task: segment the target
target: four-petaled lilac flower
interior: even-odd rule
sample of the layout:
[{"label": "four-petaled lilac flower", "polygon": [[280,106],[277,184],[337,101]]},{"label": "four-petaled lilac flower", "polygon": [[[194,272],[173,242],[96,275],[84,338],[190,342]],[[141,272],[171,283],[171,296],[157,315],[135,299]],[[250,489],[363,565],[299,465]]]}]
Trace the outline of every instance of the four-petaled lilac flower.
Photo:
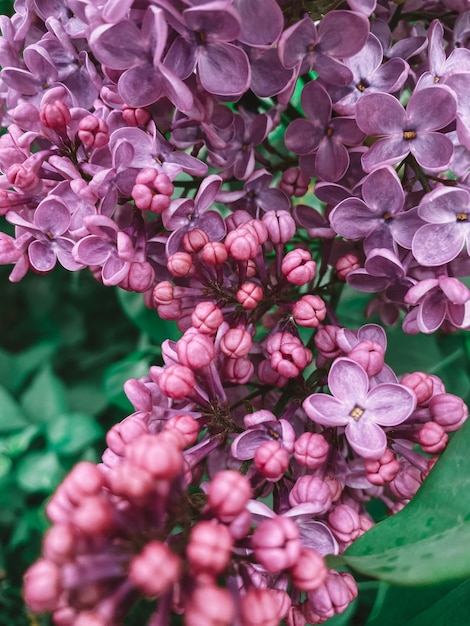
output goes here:
[{"label": "four-petaled lilac flower", "polygon": [[201,184],[194,200],[189,198],[182,198],[173,201],[170,206],[162,215],[164,227],[173,232],[168,239],[166,246],[167,254],[171,255],[180,250],[181,245],[184,234],[196,228],[203,230],[209,237],[211,241],[218,241],[223,238],[226,232],[225,222],[218,212],[207,210],[214,201],[222,182],[220,177],[214,175],[206,178]]},{"label": "four-petaled lilac flower", "polygon": [[274,414],[267,410],[261,410],[245,416],[245,425],[248,429],[236,437],[232,443],[231,450],[232,456],[240,460],[244,460],[253,459],[257,450],[264,442],[271,441],[278,441],[291,455],[294,448],[294,442],[296,437],[295,432],[290,422],[284,419],[277,420]]},{"label": "four-petaled lilac flower", "polygon": [[59,197],[50,195],[40,203],[35,211],[32,223],[13,211],[9,211],[6,215],[7,220],[18,227],[18,236],[16,242],[17,247],[24,250],[27,245],[29,259],[33,268],[40,272],[48,272],[53,269],[58,259],[62,266],[71,271],[83,269],[84,265],[80,261],[75,261],[72,255],[72,249],[75,243],[70,237],[68,231],[71,220],[71,212]]},{"label": "four-petaled lilac flower", "polygon": [[415,234],[412,241],[412,251],[419,263],[425,266],[438,266],[446,264],[457,257],[466,244],[468,253],[470,249],[470,194],[465,188],[450,188],[442,186],[434,190],[424,197],[418,208],[418,215],[427,223],[420,227]]},{"label": "four-petaled lilac flower", "polygon": [[367,94],[358,101],[356,107],[356,120],[360,129],[368,135],[383,137],[372,145],[362,158],[362,164],[365,171],[369,172],[380,165],[393,165],[398,163],[411,153],[421,167],[429,171],[441,171],[447,168],[453,156],[453,146],[451,140],[443,134],[436,131],[445,127],[455,119],[457,107],[456,101],[452,91],[444,86],[435,86],[416,91],[412,95],[405,110],[396,97],[386,93],[377,93]]},{"label": "four-petaled lilac flower", "polygon": [[369,378],[365,370],[357,363],[347,358],[338,358],[331,367],[328,378],[328,383],[332,396],[322,393],[313,394],[304,401],[303,407],[310,419],[319,424],[329,427],[345,427],[345,435],[350,445],[357,454],[365,458],[380,459],[387,446],[387,437],[382,427],[395,426],[402,423],[411,415],[416,405],[416,398],[413,392],[399,384],[385,383],[377,385],[369,390]]}]

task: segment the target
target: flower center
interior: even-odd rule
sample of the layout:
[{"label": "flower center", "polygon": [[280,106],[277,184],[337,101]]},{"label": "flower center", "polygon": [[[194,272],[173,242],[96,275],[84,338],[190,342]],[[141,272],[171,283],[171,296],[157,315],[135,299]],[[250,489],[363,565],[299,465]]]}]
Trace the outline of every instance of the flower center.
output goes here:
[{"label": "flower center", "polygon": [[467,221],[468,219],[468,214],[466,213],[458,213],[456,216],[456,221],[460,222]]},{"label": "flower center", "polygon": [[360,92],[364,92],[367,87],[369,87],[369,83],[364,79],[361,79],[359,83],[356,86],[356,87]]},{"label": "flower center", "polygon": [[405,130],[403,133],[403,139],[406,140],[410,140],[415,139],[417,135],[415,130]]},{"label": "flower center", "polygon": [[315,45],[312,43],[307,46],[307,53],[310,53],[314,51]]},{"label": "flower center", "polygon": [[333,135],[334,131],[335,130],[331,127],[328,127],[327,132],[326,130],[326,135],[327,137],[331,137]]},{"label": "flower center", "polygon": [[392,220],[392,216],[389,212],[385,212],[383,215],[383,219],[387,222],[388,222]]},{"label": "flower center", "polygon": [[272,428],[268,428],[268,434],[271,438],[275,440],[279,440],[280,438],[280,434],[273,429]]},{"label": "flower center", "polygon": [[200,31],[196,33],[196,38],[198,46],[199,45],[204,45],[206,42],[206,36],[204,32],[202,31]]},{"label": "flower center", "polygon": [[356,421],[358,421],[362,416],[365,410],[357,405],[352,409],[352,410],[349,415],[351,417]]}]

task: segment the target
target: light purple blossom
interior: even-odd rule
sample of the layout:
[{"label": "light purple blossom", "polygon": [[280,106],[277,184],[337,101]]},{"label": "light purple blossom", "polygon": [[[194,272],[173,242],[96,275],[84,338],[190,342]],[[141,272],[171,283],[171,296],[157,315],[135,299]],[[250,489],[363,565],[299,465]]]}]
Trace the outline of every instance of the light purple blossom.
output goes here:
[{"label": "light purple blossom", "polygon": [[365,458],[379,459],[383,454],[387,446],[386,434],[382,427],[395,426],[405,421],[412,413],[416,405],[415,395],[408,389],[398,384],[390,383],[382,383],[369,390],[369,378],[362,366],[347,358],[337,358],[331,367],[328,378],[328,383],[332,396],[322,393],[311,394],[303,403],[303,407],[309,418],[315,422],[327,427],[345,427],[345,435],[350,445],[357,454]]}]

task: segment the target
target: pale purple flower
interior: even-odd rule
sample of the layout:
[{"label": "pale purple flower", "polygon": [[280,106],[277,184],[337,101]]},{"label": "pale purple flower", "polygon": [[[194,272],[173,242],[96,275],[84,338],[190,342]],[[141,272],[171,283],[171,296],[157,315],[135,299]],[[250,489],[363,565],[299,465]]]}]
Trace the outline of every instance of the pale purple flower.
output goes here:
[{"label": "pale purple flower", "polygon": [[368,135],[382,137],[372,145],[362,158],[363,167],[368,172],[380,165],[393,165],[398,163],[411,153],[422,168],[431,171],[441,171],[447,168],[453,156],[453,146],[451,140],[441,133],[435,132],[445,127],[455,119],[457,105],[452,91],[442,85],[414,91],[409,101],[406,110],[394,96],[386,93],[377,93],[367,94],[359,100],[356,106],[356,120],[360,129]]},{"label": "pale purple flower", "polygon": [[412,241],[412,250],[415,257],[422,266],[439,266],[449,262],[456,258],[466,245],[468,253],[470,249],[470,194],[468,190],[463,188],[452,188],[440,186],[425,196],[418,207],[419,216],[427,223],[420,227],[415,234]]},{"label": "pale purple flower", "polygon": [[345,435],[350,445],[357,454],[365,458],[379,459],[383,454],[387,446],[387,437],[382,427],[391,427],[402,423],[410,416],[416,405],[415,395],[405,387],[394,383],[385,383],[377,385],[369,390],[369,378],[365,370],[357,363],[347,358],[337,358],[331,367],[328,377],[328,383],[332,396],[322,393],[311,394],[303,403],[303,407],[309,418],[315,422],[327,427],[345,427]]},{"label": "pale purple flower", "polygon": [[247,429],[233,440],[231,448],[231,453],[236,459],[243,460],[253,459],[258,448],[265,442],[274,440],[279,442],[291,455],[294,448],[295,432],[290,422],[284,419],[277,420],[275,416],[269,411],[263,409],[245,417],[245,425]]}]

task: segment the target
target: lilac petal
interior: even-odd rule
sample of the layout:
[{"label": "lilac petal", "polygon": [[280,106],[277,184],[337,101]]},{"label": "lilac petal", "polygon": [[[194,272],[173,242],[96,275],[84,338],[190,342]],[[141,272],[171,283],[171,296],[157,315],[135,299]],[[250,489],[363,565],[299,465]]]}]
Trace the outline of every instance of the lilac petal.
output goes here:
[{"label": "lilac petal", "polygon": [[100,26],[93,30],[90,40],[90,45],[96,58],[107,67],[119,70],[120,69],[126,70],[140,60],[144,58],[145,52],[145,47],[143,44],[140,31],[133,22],[126,20],[117,24]]},{"label": "lilac petal", "polygon": [[231,452],[232,456],[239,460],[244,460],[253,459],[258,448],[264,443],[271,439],[268,434],[266,428],[261,428],[259,429],[251,429],[246,431],[235,438],[231,446]]},{"label": "lilac petal", "polygon": [[383,430],[376,424],[360,418],[358,421],[351,421],[346,427],[345,433],[348,441],[355,452],[364,458],[378,459],[381,458],[387,446],[387,439]]},{"label": "lilac petal", "polygon": [[287,149],[297,154],[304,155],[310,154],[316,150],[324,134],[324,129],[316,127],[312,122],[302,119],[295,119],[290,123],[285,132],[284,141]]},{"label": "lilac petal", "polygon": [[172,231],[188,225],[189,221],[195,210],[194,200],[190,198],[180,198],[172,201],[170,206],[163,214],[162,218],[164,227],[168,230]]},{"label": "lilac petal", "polygon": [[56,263],[56,255],[50,242],[46,242],[35,240],[29,245],[28,252],[31,265],[38,271],[43,272],[48,272],[52,270]]},{"label": "lilac petal", "polygon": [[280,62],[277,49],[271,48],[267,50],[257,49],[252,49],[249,53],[251,72],[251,79],[250,88],[259,98],[268,97],[272,97],[278,94],[286,88],[290,83],[294,76],[294,71],[284,68]]},{"label": "lilac petal", "polygon": [[221,96],[240,97],[249,87],[251,76],[248,58],[245,52],[233,44],[225,43],[208,44],[203,48],[199,49],[198,64],[199,78],[202,85],[209,93]]},{"label": "lilac petal", "polygon": [[402,134],[392,136],[381,139],[375,142],[363,156],[361,160],[363,168],[366,172],[370,172],[377,167],[381,165],[393,165],[401,161],[408,155],[411,150],[411,146],[412,142],[403,140]]},{"label": "lilac petal", "polygon": [[357,401],[358,404],[362,404],[365,400],[369,385],[369,378],[366,372],[358,363],[347,358],[342,357],[335,360],[331,367],[328,377],[328,385],[332,394],[338,399],[345,403],[351,403]]},{"label": "lilac petal", "polygon": [[436,171],[445,170],[449,166],[454,154],[454,148],[451,140],[444,135],[437,132],[431,132],[429,133],[421,133],[416,140],[411,141],[411,151],[420,165],[427,170]]},{"label": "lilac petal", "polygon": [[402,134],[406,124],[406,120],[405,111],[399,101],[392,95],[385,93],[371,93],[363,96],[358,102],[356,106],[356,121],[360,129],[368,135],[377,136],[389,135],[396,133]]},{"label": "lilac petal", "polygon": [[126,276],[129,269],[129,263],[121,260],[117,255],[110,255],[103,266],[102,271],[102,276],[103,284],[107,286],[117,286]]},{"label": "lilac petal", "polygon": [[382,216],[375,215],[363,201],[358,198],[348,198],[337,205],[330,215],[330,222],[335,231],[341,236],[347,239],[357,240],[367,236],[377,225],[377,220]]},{"label": "lilac petal", "polygon": [[426,88],[415,91],[410,98],[407,108],[407,112],[408,122],[413,129],[419,132],[420,130],[433,131],[443,128],[454,120],[457,108],[456,101],[451,90],[445,87],[433,86],[435,87]]},{"label": "lilac petal", "polygon": [[173,166],[173,169],[177,170],[178,174],[181,170],[195,177],[202,177],[206,175],[209,167],[203,162],[197,158],[183,152],[174,152],[169,154],[165,164],[165,168]]},{"label": "lilac petal", "polygon": [[152,64],[143,64],[129,69],[122,74],[118,82],[118,89],[121,96],[126,104],[133,107],[146,107],[158,101],[163,94],[163,90],[159,74]]},{"label": "lilac petal", "polygon": [[326,137],[320,142],[316,156],[315,167],[318,177],[324,180],[334,182],[340,179],[346,172],[349,165],[349,155],[347,150],[343,144],[336,140]]},{"label": "lilac petal", "polygon": [[62,266],[66,269],[70,271],[76,271],[84,268],[84,265],[74,260],[72,253],[73,248],[75,242],[71,240],[64,238],[59,238],[55,243],[55,250],[58,260]]},{"label": "lilac petal", "polygon": [[450,321],[455,326],[459,328],[468,328],[470,324],[470,301],[463,304],[456,304],[448,303],[447,310],[447,316]]},{"label": "lilac petal", "polygon": [[303,521],[298,524],[299,528],[299,536],[303,546],[310,548],[315,550],[323,556],[330,554],[338,554],[339,548],[337,543],[331,532],[327,526],[321,522],[310,519],[312,520]]},{"label": "lilac petal", "polygon": [[401,58],[393,58],[382,65],[375,73],[373,77],[373,88],[375,91],[382,92],[393,93],[401,88],[405,82],[410,70],[408,63]]},{"label": "lilac petal", "polygon": [[345,64],[350,68],[354,75],[355,79],[362,79],[367,78],[377,70],[381,65],[383,58],[383,50],[380,42],[375,35],[369,33],[366,44],[364,46],[358,53],[346,59]]},{"label": "lilac petal", "polygon": [[4,68],[1,73],[2,81],[10,88],[26,96],[32,96],[38,92],[38,83],[30,72],[19,68],[13,68]]},{"label": "lilac petal", "polygon": [[69,227],[71,217],[68,209],[61,201],[55,198],[49,198],[42,201],[37,208],[34,217],[35,223],[40,230],[53,238],[62,235]]},{"label": "lilac petal", "polygon": [[424,221],[418,216],[418,207],[399,214],[395,216],[390,225],[390,229],[393,235],[394,240],[401,246],[409,250],[412,248],[412,240],[414,235],[420,227],[424,225]]},{"label": "lilac petal", "polygon": [[366,17],[360,14],[342,10],[337,10],[332,13],[327,13],[320,22],[318,33],[318,45],[321,46],[322,51],[327,53],[334,57],[345,58],[349,57],[359,52],[365,44],[369,33],[369,23]]},{"label": "lilac petal", "polygon": [[333,135],[337,137],[343,143],[349,146],[355,146],[362,143],[365,138],[365,135],[358,127],[355,121],[356,120],[338,117],[331,120],[329,128],[333,130]]},{"label": "lilac petal", "polygon": [[382,213],[386,213],[392,215],[398,212],[403,206],[405,197],[401,183],[394,169],[386,166],[373,171],[364,181],[362,188],[362,195],[366,204],[373,210]]},{"label": "lilac petal", "polygon": [[463,248],[466,238],[466,229],[456,222],[447,224],[426,224],[419,229],[414,236],[412,242],[412,250],[415,257],[420,264],[427,267],[432,266],[439,266],[449,262],[456,258]]},{"label": "lilac petal", "polygon": [[177,37],[173,42],[165,56],[164,63],[175,75],[184,80],[191,74],[196,64],[196,54],[197,48],[193,46],[182,37]]},{"label": "lilac petal", "polygon": [[160,63],[158,67],[160,74],[160,78],[166,94],[171,103],[175,105],[176,108],[183,112],[190,111],[193,106],[194,99],[191,90],[170,70]]},{"label": "lilac petal", "polygon": [[314,52],[313,68],[323,80],[324,80],[335,85],[344,86],[350,84],[353,80],[353,75],[350,69],[343,63],[325,54]]},{"label": "lilac petal", "polygon": [[94,235],[91,235],[84,238],[75,244],[73,251],[73,255],[77,262],[83,263],[86,265],[102,265],[109,256],[112,248],[110,243],[102,240]]},{"label": "lilac petal", "polygon": [[208,235],[211,241],[219,241],[226,235],[226,225],[221,215],[215,211],[207,211],[198,219],[198,227],[205,231]]},{"label": "lilac petal", "polygon": [[365,269],[373,276],[385,276],[391,279],[401,278],[406,274],[400,261],[394,252],[388,249],[376,249],[370,251],[364,265]]},{"label": "lilac petal", "polygon": [[221,176],[212,175],[204,179],[200,186],[194,201],[194,203],[199,213],[204,211],[209,208],[214,201],[217,194],[220,189],[222,182]]},{"label": "lilac petal", "polygon": [[249,500],[246,506],[247,510],[251,513],[256,521],[260,522],[267,518],[274,518],[276,515],[272,509],[262,502],[258,500]]},{"label": "lilac petal", "polygon": [[437,292],[429,294],[422,302],[418,309],[417,320],[418,326],[422,332],[427,334],[435,332],[442,324],[446,316],[447,308],[446,302],[441,293]]},{"label": "lilac petal", "polygon": [[306,398],[303,404],[303,408],[310,419],[315,422],[327,426],[344,426],[349,422],[350,418],[342,403],[337,399],[329,395],[322,393],[316,393]]},{"label": "lilac petal", "polygon": [[458,188],[451,189],[444,187],[440,187],[424,197],[418,208],[418,212],[420,217],[428,222],[436,224],[455,223],[457,213],[462,213],[466,214],[470,205],[470,195],[466,189]]},{"label": "lilac petal", "polygon": [[385,289],[389,282],[388,278],[381,276],[371,276],[366,270],[361,268],[362,269],[355,270],[349,273],[347,277],[347,284],[356,289],[368,293],[376,293]]},{"label": "lilac petal", "polygon": [[225,2],[216,0],[210,3],[210,8],[206,9],[204,5],[187,9],[183,13],[184,20],[187,28],[198,33],[202,32],[212,41],[228,42],[237,39],[240,32],[240,24],[237,12],[229,5]]},{"label": "lilac petal", "polygon": [[408,418],[416,407],[416,397],[414,393],[405,387],[398,384],[383,383],[376,386],[369,392],[366,405],[367,416],[380,425],[385,426],[394,426],[400,424]]},{"label": "lilac petal", "polygon": [[358,340],[361,341],[368,340],[377,342],[380,345],[386,350],[387,344],[387,337],[385,332],[383,328],[377,324],[367,324],[359,328],[357,335]]},{"label": "lilac petal", "polygon": [[422,280],[415,285],[409,289],[405,297],[405,301],[407,304],[416,305],[421,299],[425,297],[427,293],[439,286],[439,281],[435,278],[430,278]]},{"label": "lilac petal", "polygon": [[248,45],[256,46],[273,45],[279,37],[282,31],[284,23],[283,13],[275,0],[258,0],[254,2],[251,0],[234,0],[234,6],[241,19],[241,31],[238,36],[238,40]]},{"label": "lilac petal", "polygon": [[457,279],[450,277],[444,277],[439,279],[439,286],[448,300],[452,303],[461,305],[470,300],[470,290],[461,282]]},{"label": "lilac petal", "polygon": [[310,17],[306,16],[292,26],[285,30],[280,39],[278,44],[280,57],[281,61],[285,68],[290,69],[294,68],[304,57],[309,46],[317,44],[317,29]]}]

